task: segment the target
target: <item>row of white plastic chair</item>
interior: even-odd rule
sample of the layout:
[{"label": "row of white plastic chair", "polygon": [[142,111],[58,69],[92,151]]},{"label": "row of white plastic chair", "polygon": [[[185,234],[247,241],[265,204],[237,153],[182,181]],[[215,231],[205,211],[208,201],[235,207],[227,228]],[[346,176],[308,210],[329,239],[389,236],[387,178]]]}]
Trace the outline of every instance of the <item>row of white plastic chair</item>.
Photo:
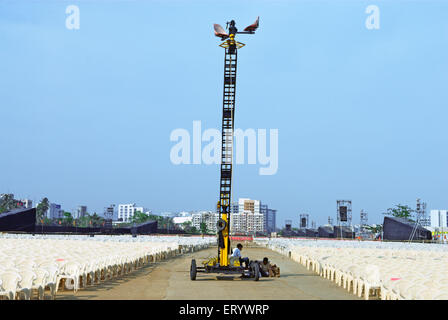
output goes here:
[{"label": "row of white plastic chair", "polygon": [[65,287],[76,291],[82,286],[92,285],[111,278],[128,273],[148,263],[186,252],[206,248],[217,239],[196,237],[162,237],[140,236],[136,238],[129,236],[97,236],[93,237],[81,236],[35,236],[23,234],[0,234],[0,296],[10,299],[20,298],[31,299],[33,295],[33,291],[37,291],[37,299],[44,299],[45,288],[49,288],[51,297],[53,300],[62,280],[64,280]]},{"label": "row of white plastic chair", "polygon": [[310,246],[317,247],[327,247],[350,248],[366,248],[389,249],[406,250],[439,251],[443,251],[448,252],[448,245],[437,243],[419,243],[397,242],[372,241],[342,240],[333,239],[335,240],[310,238],[272,238],[260,237],[258,238],[254,238],[254,241],[260,244],[265,245],[274,241],[278,245],[286,246],[295,244],[299,242],[302,243],[310,243]]},{"label": "row of white plastic chair", "polygon": [[396,299],[448,299],[448,276],[446,272],[446,266],[448,262],[448,251],[446,246],[435,244],[395,243],[354,241],[311,240],[287,239],[277,238],[275,239],[255,239],[256,243],[265,246],[290,257],[297,262],[359,296],[368,299],[373,293],[383,300]]},{"label": "row of white plastic chair", "polygon": [[181,245],[195,245],[216,243],[216,237],[212,236],[203,237],[195,236],[171,235],[164,236],[162,235],[140,235],[136,237],[133,237],[129,235],[96,235],[93,237],[86,235],[60,235],[48,234],[44,235],[38,234],[33,235],[29,234],[12,234],[4,233],[0,235],[0,239],[52,239],[56,240],[58,239],[77,240],[102,241],[132,242],[145,242],[149,241],[154,242],[175,242]]}]

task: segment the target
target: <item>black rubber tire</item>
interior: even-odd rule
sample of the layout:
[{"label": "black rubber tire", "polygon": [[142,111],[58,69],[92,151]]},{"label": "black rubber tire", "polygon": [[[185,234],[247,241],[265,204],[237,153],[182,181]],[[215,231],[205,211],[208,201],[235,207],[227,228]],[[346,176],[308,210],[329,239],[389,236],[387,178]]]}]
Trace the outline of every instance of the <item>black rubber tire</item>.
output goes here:
[{"label": "black rubber tire", "polygon": [[217,222],[217,230],[218,232],[222,231],[226,228],[227,224],[226,221],[220,218]]},{"label": "black rubber tire", "polygon": [[197,271],[196,267],[196,263],[195,259],[192,259],[191,263],[190,274],[190,279],[192,280],[196,280]]},{"label": "black rubber tire", "polygon": [[254,277],[254,281],[259,281],[260,272],[259,269],[259,265],[258,263],[254,263],[253,266]]}]

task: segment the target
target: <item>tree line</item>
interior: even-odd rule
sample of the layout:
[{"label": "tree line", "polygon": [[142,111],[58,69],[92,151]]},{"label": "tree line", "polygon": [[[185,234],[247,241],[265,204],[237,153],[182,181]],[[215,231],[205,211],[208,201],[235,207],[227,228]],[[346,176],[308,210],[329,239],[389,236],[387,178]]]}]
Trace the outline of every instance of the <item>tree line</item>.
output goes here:
[{"label": "tree line", "polygon": [[49,199],[45,197],[36,207],[36,219],[37,224],[42,225],[60,225],[64,226],[87,227],[96,227],[104,225],[105,219],[97,214],[96,212],[92,214],[87,213],[82,217],[74,218],[70,212],[64,211],[61,217],[54,218],[50,218],[46,216],[46,214],[50,207]]}]

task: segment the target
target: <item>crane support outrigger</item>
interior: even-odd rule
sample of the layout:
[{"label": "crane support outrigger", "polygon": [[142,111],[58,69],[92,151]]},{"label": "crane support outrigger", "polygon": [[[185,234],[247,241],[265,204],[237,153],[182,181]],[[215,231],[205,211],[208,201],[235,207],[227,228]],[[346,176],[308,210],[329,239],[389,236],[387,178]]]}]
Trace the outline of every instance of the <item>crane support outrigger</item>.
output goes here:
[{"label": "crane support outrigger", "polygon": [[198,267],[194,258],[191,263],[190,276],[191,280],[195,280],[197,272],[235,274],[248,274],[258,280],[258,263],[254,262],[250,264],[249,270],[244,268],[237,263],[237,265],[231,265],[229,257],[231,251],[230,242],[230,233],[232,177],[233,146],[234,126],[237,63],[237,51],[246,45],[235,40],[236,34],[254,34],[259,25],[259,16],[256,21],[247,27],[240,33],[236,27],[234,19],[227,23],[228,33],[218,24],[214,24],[215,35],[224,41],[219,46],[225,49],[224,64],[223,112],[222,113],[222,139],[220,175],[220,185],[219,200],[217,206],[217,210],[219,214],[219,219],[217,223],[218,253],[217,258],[204,263],[204,267]]}]

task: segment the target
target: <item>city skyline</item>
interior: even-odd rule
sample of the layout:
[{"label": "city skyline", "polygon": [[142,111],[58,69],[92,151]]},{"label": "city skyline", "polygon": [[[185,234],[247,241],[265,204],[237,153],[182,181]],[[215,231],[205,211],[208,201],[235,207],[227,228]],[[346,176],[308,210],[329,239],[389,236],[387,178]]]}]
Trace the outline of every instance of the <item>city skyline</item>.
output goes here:
[{"label": "city skyline", "polygon": [[[113,212],[113,218],[115,222],[120,218],[119,209],[120,206],[124,205],[126,206],[130,204],[134,206],[136,210],[135,211],[149,212],[154,215],[158,215],[163,216],[167,214],[177,217],[184,216],[181,214],[186,213],[191,214],[203,212],[216,212],[216,208],[212,209],[204,208],[173,210],[162,209],[155,211],[152,209],[138,203],[128,201],[128,202],[112,204],[115,208]],[[290,220],[293,228],[300,228],[300,220],[303,215],[308,215],[310,225],[307,227],[311,228],[311,222],[315,223],[315,227],[327,225],[328,224],[328,220],[321,222],[317,221],[316,217],[309,213],[303,212],[298,213],[290,219],[280,220],[277,215],[278,211],[279,210],[269,207],[269,210],[273,210],[275,216],[274,221],[276,229],[281,229],[285,227],[285,223]],[[72,209],[68,209],[62,204],[49,199],[50,203],[60,205],[61,212],[68,212],[72,213],[73,217],[77,218],[76,213],[82,205],[87,207],[87,213],[91,215],[95,213],[100,216],[104,216],[104,212],[111,204],[104,207],[102,211],[90,210],[88,205],[84,204],[78,204]],[[33,208],[37,206],[42,198],[36,201],[31,197],[25,197],[9,192],[0,193],[1,194],[13,194],[15,198],[22,200],[22,201],[26,199],[31,200]],[[352,213],[351,225],[355,226],[361,224],[360,214],[356,213]],[[448,211],[443,209],[425,208],[425,216],[428,222],[431,217],[432,211]],[[237,198],[232,201],[232,207],[236,207],[238,212],[239,202],[242,200],[247,200],[254,201],[246,197],[244,198]],[[387,211],[382,212],[382,218],[380,221],[373,221],[370,219],[367,221],[369,225],[383,224],[383,218],[389,215],[383,215]],[[333,222],[337,220],[337,215],[335,212]],[[267,207],[266,202],[262,201],[263,206]],[[413,203],[408,206],[412,209],[414,208]],[[338,223],[333,223],[333,225],[338,225]],[[331,215],[326,218],[332,218]],[[416,202],[420,201],[419,197]]]}]

